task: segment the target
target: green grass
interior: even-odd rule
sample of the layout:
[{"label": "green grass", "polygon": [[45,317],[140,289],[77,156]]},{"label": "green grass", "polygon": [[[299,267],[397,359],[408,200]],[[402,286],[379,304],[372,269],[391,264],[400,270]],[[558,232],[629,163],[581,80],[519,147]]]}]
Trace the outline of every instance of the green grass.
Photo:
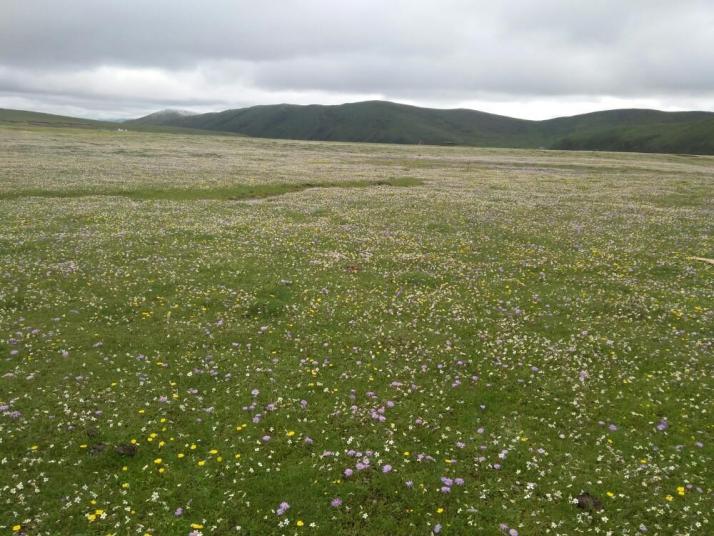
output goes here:
[{"label": "green grass", "polygon": [[407,187],[422,184],[422,180],[407,177],[371,181],[365,180],[326,182],[274,183],[233,185],[229,187],[213,188],[151,188],[129,189],[84,188],[80,189],[44,190],[40,189],[20,190],[0,192],[0,199],[16,199],[30,197],[70,198],[97,196],[120,196],[135,200],[167,200],[180,201],[203,200],[233,200],[258,199],[277,196],[301,191],[314,188],[360,188],[386,186],[397,187]]},{"label": "green grass", "polygon": [[[714,158],[706,157],[295,142],[179,133],[117,132],[14,124],[0,127],[0,531],[38,535],[202,534],[427,535],[439,524],[443,534],[499,534],[502,522],[523,535],[634,534],[708,534],[713,521],[714,437],[711,416],[714,331],[714,267],[689,256],[713,258]],[[603,511],[586,513],[572,503],[584,491],[603,501]],[[464,480],[442,493],[442,477]],[[283,500],[291,506],[282,516],[275,513]]]}]

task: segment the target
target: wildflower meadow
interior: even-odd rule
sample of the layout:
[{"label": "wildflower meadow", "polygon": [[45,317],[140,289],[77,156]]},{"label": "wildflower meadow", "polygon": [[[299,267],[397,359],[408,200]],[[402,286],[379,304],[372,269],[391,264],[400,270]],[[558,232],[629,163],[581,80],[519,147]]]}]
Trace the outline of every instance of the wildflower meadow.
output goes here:
[{"label": "wildflower meadow", "polygon": [[279,141],[246,138],[18,125],[0,127],[0,534],[33,535],[561,535],[714,535],[714,265],[714,157]]}]

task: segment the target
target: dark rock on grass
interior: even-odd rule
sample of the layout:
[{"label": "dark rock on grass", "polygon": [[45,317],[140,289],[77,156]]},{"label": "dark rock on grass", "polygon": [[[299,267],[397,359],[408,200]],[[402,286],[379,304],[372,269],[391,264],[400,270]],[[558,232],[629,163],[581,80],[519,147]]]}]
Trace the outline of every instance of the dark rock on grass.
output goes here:
[{"label": "dark rock on grass", "polygon": [[92,455],[98,455],[102,453],[107,447],[107,445],[103,443],[97,443],[92,445],[89,449],[89,453]]},{"label": "dark rock on grass", "polygon": [[586,511],[592,512],[593,511],[599,511],[603,509],[603,505],[601,500],[587,492],[586,492],[576,497],[577,503],[577,507]]},{"label": "dark rock on grass", "polygon": [[120,443],[115,448],[115,452],[120,455],[124,456],[133,457],[137,452],[137,446],[133,444],[129,443]]}]

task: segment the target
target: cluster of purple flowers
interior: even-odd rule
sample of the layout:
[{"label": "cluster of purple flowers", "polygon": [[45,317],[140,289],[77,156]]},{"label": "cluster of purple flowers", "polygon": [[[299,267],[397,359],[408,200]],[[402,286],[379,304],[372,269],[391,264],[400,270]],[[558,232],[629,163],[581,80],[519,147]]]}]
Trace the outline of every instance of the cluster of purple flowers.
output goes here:
[{"label": "cluster of purple flowers", "polygon": [[281,516],[285,515],[285,514],[290,507],[289,503],[288,503],[284,501],[282,502],[281,502],[276,510],[276,515]]}]

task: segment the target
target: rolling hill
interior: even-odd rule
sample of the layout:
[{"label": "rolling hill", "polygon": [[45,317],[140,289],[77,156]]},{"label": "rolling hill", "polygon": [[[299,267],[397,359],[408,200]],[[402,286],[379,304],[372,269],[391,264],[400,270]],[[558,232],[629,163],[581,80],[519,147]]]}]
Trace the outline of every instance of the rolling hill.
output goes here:
[{"label": "rolling hill", "polygon": [[[0,108],[0,124],[15,125],[27,125],[47,127],[59,127],[93,129],[110,130],[125,129],[129,126],[120,122],[102,121],[29,111]],[[146,121],[131,121],[131,130],[151,132],[168,133],[201,134],[205,135],[227,134],[225,132],[218,132],[214,130],[200,131],[190,127],[182,127],[169,124],[163,124],[158,120],[162,117],[163,111],[158,114],[151,114]],[[168,114],[173,118],[186,116],[181,112]],[[239,134],[229,132],[228,134],[235,135]]]},{"label": "rolling hill", "polygon": [[202,114],[173,110],[165,110],[122,123],[105,122],[33,112],[0,109],[0,122],[53,126],[112,129],[123,128],[146,131],[196,133],[229,133],[254,137],[304,140],[476,146],[487,147],[649,152],[689,154],[714,154],[714,112],[665,112],[654,110],[629,109],[604,111],[540,121],[524,120],[466,109],[431,109],[381,101],[369,101],[332,106],[322,105],[266,105]]},{"label": "rolling hill", "polygon": [[518,119],[466,109],[431,109],[380,101],[369,101],[332,106],[320,105],[267,105],[189,116],[164,112],[154,119],[155,114],[131,121],[125,124],[156,124],[239,133],[255,137],[310,140],[449,145],[468,145],[490,147],[538,148],[714,154],[714,112],[665,112],[654,110],[613,110],[540,121]]},{"label": "rolling hill", "polygon": [[121,124],[66,116],[21,110],[5,109],[0,108],[0,122],[9,123],[18,123],[31,124],[39,126],[61,126],[79,128],[120,128]]}]

